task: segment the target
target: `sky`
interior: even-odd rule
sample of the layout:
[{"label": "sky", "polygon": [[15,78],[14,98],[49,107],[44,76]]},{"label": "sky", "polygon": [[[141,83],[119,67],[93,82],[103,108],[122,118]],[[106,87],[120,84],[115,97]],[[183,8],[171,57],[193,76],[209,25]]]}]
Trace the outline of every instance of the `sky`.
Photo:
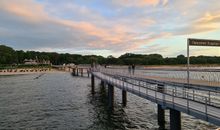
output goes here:
[{"label": "sky", "polygon": [[[175,57],[180,54],[186,55],[187,38],[215,39],[220,40],[220,0],[0,0],[0,43],[11,47],[17,50],[29,50],[88,55],[93,54],[105,56],[112,55],[117,57],[125,53],[129,53],[148,54],[157,53],[161,54],[165,57]],[[213,55],[220,56],[220,48],[216,47],[190,47],[190,55]]]}]

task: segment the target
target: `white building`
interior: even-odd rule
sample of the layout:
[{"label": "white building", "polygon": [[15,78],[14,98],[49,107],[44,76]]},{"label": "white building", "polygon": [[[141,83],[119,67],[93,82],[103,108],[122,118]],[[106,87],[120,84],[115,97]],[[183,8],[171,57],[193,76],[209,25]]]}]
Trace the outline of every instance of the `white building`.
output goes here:
[{"label": "white building", "polygon": [[36,60],[29,59],[25,59],[24,62],[24,64],[29,65],[34,65],[38,64]]}]

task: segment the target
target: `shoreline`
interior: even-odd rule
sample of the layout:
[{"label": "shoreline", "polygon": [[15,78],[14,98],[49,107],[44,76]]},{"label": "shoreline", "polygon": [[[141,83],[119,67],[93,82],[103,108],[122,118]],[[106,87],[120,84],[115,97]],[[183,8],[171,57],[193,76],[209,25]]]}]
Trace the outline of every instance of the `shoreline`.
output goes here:
[{"label": "shoreline", "polygon": [[67,72],[65,71],[60,71],[55,69],[47,68],[36,68],[38,69],[34,68],[30,68],[26,69],[28,68],[25,68],[21,69],[8,69],[0,70],[0,76],[5,76],[16,75],[20,75],[33,74],[37,74],[48,73],[63,72]]}]

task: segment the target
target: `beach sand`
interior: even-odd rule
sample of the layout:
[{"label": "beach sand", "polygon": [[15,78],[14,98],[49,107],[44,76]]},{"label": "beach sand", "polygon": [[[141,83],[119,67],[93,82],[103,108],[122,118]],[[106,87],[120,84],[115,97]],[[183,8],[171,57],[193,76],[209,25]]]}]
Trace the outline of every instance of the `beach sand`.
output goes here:
[{"label": "beach sand", "polygon": [[31,74],[46,73],[51,73],[60,72],[64,72],[66,71],[61,71],[56,69],[42,68],[43,69],[39,68],[35,69],[37,68],[29,68],[27,69],[14,69],[0,70],[0,76],[3,75],[1,76],[8,75],[18,75]]}]

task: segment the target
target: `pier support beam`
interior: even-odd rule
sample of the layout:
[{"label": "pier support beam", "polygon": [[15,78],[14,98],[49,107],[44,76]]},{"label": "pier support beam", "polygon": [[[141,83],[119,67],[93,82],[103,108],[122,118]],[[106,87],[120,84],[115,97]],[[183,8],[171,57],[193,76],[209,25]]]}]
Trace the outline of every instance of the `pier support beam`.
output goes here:
[{"label": "pier support beam", "polygon": [[88,77],[90,77],[90,73],[88,69],[87,68],[87,73]]},{"label": "pier support beam", "polygon": [[72,73],[75,77],[76,75],[76,69],[74,67],[72,70],[73,72]]},{"label": "pier support beam", "polygon": [[108,105],[110,109],[113,109],[114,105],[114,86],[109,84],[108,85]]},{"label": "pier support beam", "polygon": [[170,130],[181,130],[181,112],[173,109],[170,109]]},{"label": "pier support beam", "polygon": [[[158,108],[157,111],[157,116],[158,120],[159,130],[164,130],[165,128],[165,111],[162,107],[162,105],[158,104],[157,107]],[[165,89],[163,84],[158,84],[157,89],[158,92],[164,93],[164,91]]]},{"label": "pier support beam", "polygon": [[122,90],[122,102],[123,106],[126,106],[127,104],[127,92],[124,90]]},{"label": "pier support beam", "polygon": [[95,83],[95,78],[93,74],[91,76],[91,84],[92,94],[94,94],[94,93],[95,89],[94,91]]},{"label": "pier support beam", "polygon": [[81,77],[83,77],[83,68],[81,68]]},{"label": "pier support beam", "polygon": [[76,68],[76,75],[79,76],[79,70],[80,69]]},{"label": "pier support beam", "polygon": [[101,86],[104,86],[104,82],[105,81],[101,80]]},{"label": "pier support beam", "polygon": [[101,87],[101,91],[104,92],[105,92],[105,82],[101,80],[101,84],[100,82]]},{"label": "pier support beam", "polygon": [[165,111],[162,107],[162,106],[158,104],[157,106],[158,106],[157,112],[157,116],[158,120],[159,130],[164,130],[165,128]]},{"label": "pier support beam", "polygon": [[100,86],[101,84],[101,89],[104,90],[105,88],[105,84],[103,80],[101,80]]}]

